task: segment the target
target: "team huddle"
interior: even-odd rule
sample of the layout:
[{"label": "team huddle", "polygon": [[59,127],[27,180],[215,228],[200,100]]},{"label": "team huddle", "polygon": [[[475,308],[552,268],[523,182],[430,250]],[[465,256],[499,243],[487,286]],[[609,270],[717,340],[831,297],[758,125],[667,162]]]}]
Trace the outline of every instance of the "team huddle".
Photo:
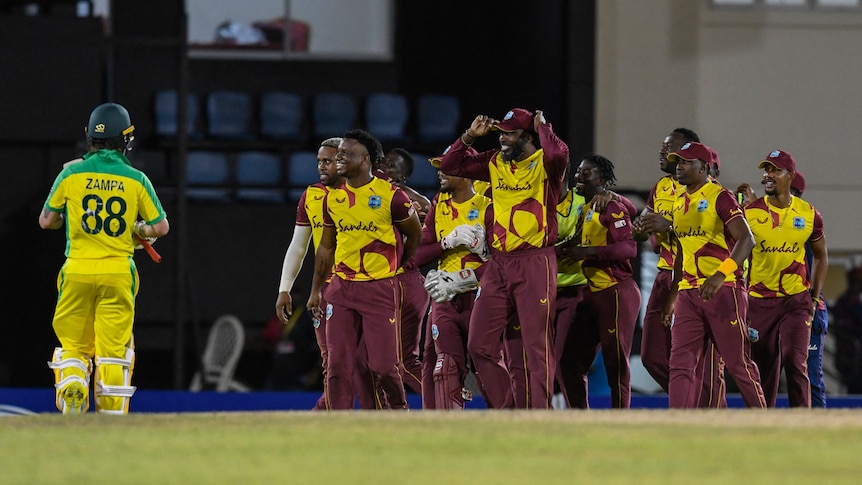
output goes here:
[{"label": "team huddle", "polygon": [[[806,183],[789,152],[774,149],[760,163],[765,196],[758,198],[746,183],[733,192],[719,185],[720,159],[693,131],[678,127],[662,141],[658,166],[665,174],[654,186],[641,213],[628,198],[609,189],[616,181],[613,162],[593,152],[574,160],[542,113],[517,108],[499,120],[482,115],[432,163],[439,168],[440,191],[431,201],[405,184],[414,163],[406,150],[385,152],[373,134],[357,129],[323,141],[318,150],[319,183],[308,186],[299,202],[293,237],[285,254],[275,313],[285,324],[301,304],[290,297],[310,242],[315,250],[313,282],[306,308],[311,312],[324,371],[324,392],[313,409],[407,409],[407,389],[420,394],[425,409],[463,409],[471,394],[464,385],[470,369],[489,408],[551,409],[558,394],[569,408],[589,408],[588,373],[600,350],[615,409],[631,405],[631,355],[641,304],[641,292],[631,269],[640,242],[647,241],[658,257],[657,272],[643,318],[641,353],[644,366],[669,396],[670,408],[727,407],[725,371],[732,377],[747,407],[775,407],[781,370],[785,369],[790,406],[825,406],[821,362],[825,314],[821,293],[828,264],[822,216],[800,197]],[[169,231],[166,216],[149,180],[124,158],[134,128],[121,105],[102,105],[93,112],[88,129],[89,153],[60,172],[39,219],[44,229],[67,228],[67,261],[59,276],[54,328],[61,343],[48,366],[55,371],[58,410],[70,415],[88,410],[91,373],[94,377],[98,412],[127,413],[134,359],[132,328],[137,280],[132,254],[137,240],[163,236]],[[498,134],[499,148],[478,152],[473,142],[489,134]],[[87,178],[122,182],[124,191],[107,188],[82,186]],[[434,266],[424,277],[419,268]]]},{"label": "team huddle", "polygon": [[[747,407],[775,407],[781,368],[786,372],[790,406],[811,406],[813,384],[816,404],[822,403],[822,382],[808,376],[809,341],[816,311],[823,311],[821,293],[827,262],[821,214],[790,190],[804,180],[789,152],[774,150],[760,163],[766,195],[758,200],[746,184],[733,193],[719,185],[720,158],[691,131],[680,127],[663,140],[658,165],[667,174],[656,183],[641,214],[630,200],[608,189],[615,181],[613,162],[592,152],[574,161],[541,112],[513,109],[500,121],[482,115],[432,163],[439,168],[440,191],[430,203],[404,185],[405,176],[380,168],[393,163],[373,135],[359,129],[323,143],[318,156],[321,183],[310,186],[298,209],[296,231],[285,258],[276,310],[284,322],[294,309],[289,295],[310,239],[316,250],[314,279],[307,307],[313,314],[324,367],[324,392],[314,409],[405,409],[405,387],[421,393],[425,409],[461,409],[470,395],[464,384],[470,368],[489,407],[549,409],[555,394],[562,394],[566,407],[589,408],[587,375],[600,350],[606,370],[613,408],[629,408],[631,401],[630,357],[642,298],[631,267],[640,241],[648,241],[658,256],[657,274],[643,318],[642,363],[668,394],[671,408],[727,407],[725,373],[730,373]],[[472,146],[476,139],[492,133],[499,135],[499,148],[478,153]],[[437,262],[424,278],[417,269]],[[423,333],[425,345],[418,359]]]}]

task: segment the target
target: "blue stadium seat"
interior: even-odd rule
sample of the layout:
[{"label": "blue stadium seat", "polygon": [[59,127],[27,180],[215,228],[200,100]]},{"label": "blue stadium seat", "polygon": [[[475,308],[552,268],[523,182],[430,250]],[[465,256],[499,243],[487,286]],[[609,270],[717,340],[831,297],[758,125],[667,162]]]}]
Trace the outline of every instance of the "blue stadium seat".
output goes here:
[{"label": "blue stadium seat", "polygon": [[[173,138],[177,136],[178,128],[178,117],[177,110],[178,106],[176,90],[162,90],[156,92],[155,97],[154,109],[155,113],[155,131],[158,136],[168,138]],[[200,123],[199,97],[196,93],[190,92],[187,96],[187,130],[189,138],[200,138],[202,134],[198,127]]]},{"label": "blue stadium seat", "polygon": [[221,203],[228,203],[232,202],[231,191],[231,182],[230,165],[226,154],[221,152],[205,151],[189,151],[187,161],[187,195],[190,200]]},{"label": "blue stadium seat", "polygon": [[302,193],[308,185],[314,184],[320,181],[317,165],[317,152],[311,151],[298,151],[290,154],[288,164],[288,179],[287,183],[289,191],[288,192],[289,199],[294,203],[298,201]]},{"label": "blue stadium seat", "polygon": [[314,133],[317,138],[325,138],[342,135],[347,131],[355,127],[358,116],[358,106],[355,98],[346,94],[329,92],[317,94],[313,101],[313,121]]},{"label": "blue stadium seat", "polygon": [[430,156],[422,154],[411,153],[414,159],[414,170],[407,182],[408,185],[421,193],[430,199],[439,191],[439,182],[438,169],[432,166],[428,160]]},{"label": "blue stadium seat", "polygon": [[305,122],[304,103],[300,94],[281,91],[270,91],[261,94],[259,106],[260,122],[260,133],[262,137],[270,139],[300,142],[304,140],[304,126]]},{"label": "blue stadium seat", "polygon": [[285,199],[284,195],[282,174],[283,170],[282,161],[279,155],[273,153],[257,151],[245,151],[238,154],[236,160],[237,197],[241,201],[273,203],[283,203]]},{"label": "blue stadium seat", "polygon": [[406,136],[406,127],[409,116],[408,102],[405,96],[392,93],[373,93],[366,96],[365,113],[365,123],[366,129],[381,141],[403,141]]},{"label": "blue stadium seat", "polygon": [[252,97],[249,93],[233,91],[213,91],[206,96],[207,136],[215,139],[236,140],[246,140],[254,138],[251,127],[253,118]]},{"label": "blue stadium seat", "polygon": [[417,103],[417,134],[421,142],[440,142],[451,143],[458,135],[458,124],[460,120],[460,105],[459,100],[456,96],[436,94],[424,94],[419,96]]}]

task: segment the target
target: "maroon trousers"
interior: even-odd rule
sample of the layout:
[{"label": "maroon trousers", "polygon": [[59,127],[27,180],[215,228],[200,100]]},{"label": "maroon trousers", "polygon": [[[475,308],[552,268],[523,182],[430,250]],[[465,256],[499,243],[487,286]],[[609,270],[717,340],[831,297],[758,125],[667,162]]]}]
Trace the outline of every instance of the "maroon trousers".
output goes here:
[{"label": "maroon trousers", "polygon": [[697,289],[680,290],[674,310],[674,322],[671,328],[672,338],[669,366],[669,405],[673,408],[693,408],[697,406],[700,395],[700,386],[696,385],[695,372],[704,357],[705,340],[712,340],[723,359],[727,370],[734,379],[747,407],[766,408],[766,403],[760,381],[760,374],[750,355],[750,343],[747,336],[746,318],[748,305],[744,290],[735,286],[722,286],[710,301],[702,301]]},{"label": "maroon trousers", "polygon": [[812,302],[808,291],[788,297],[776,298],[757,298],[749,296],[748,302],[749,306],[748,318],[750,326],[758,331],[759,339],[751,344],[751,355],[760,370],[764,394],[768,407],[775,407],[777,399],[780,374],[782,365],[786,374],[789,407],[811,407],[811,392],[807,364],[809,343],[811,334]]},{"label": "maroon trousers", "polygon": [[585,292],[588,291],[586,284],[566,287],[558,287],[556,303],[555,334],[554,348],[557,361],[556,382],[566,401],[567,407],[571,407],[566,388],[566,382],[578,382],[581,376],[575,375],[577,371],[574,365],[564,365],[563,360],[567,364],[574,363],[574,357],[572,353],[575,347],[574,343],[568,343],[571,328],[575,320],[577,308],[583,300]]},{"label": "maroon trousers", "polygon": [[401,295],[400,320],[400,350],[402,378],[409,389],[418,394],[422,394],[422,363],[420,359],[420,342],[423,322],[427,313],[430,302],[430,297],[424,287],[424,277],[418,269],[405,272],[395,276]]},{"label": "maroon trousers", "polygon": [[583,302],[578,308],[574,324],[570,332],[571,336],[569,341],[574,347],[571,354],[572,362],[561,358],[561,366],[572,366],[574,370],[570,381],[565,384],[570,407],[588,409],[588,373],[600,347],[611,393],[611,408],[629,408],[631,399],[630,381],[631,375],[629,359],[641,300],[640,291],[633,279],[629,278],[619,282],[610,288],[595,292],[586,291]]},{"label": "maroon trousers", "polygon": [[510,408],[514,406],[511,378],[502,356],[503,340],[510,312],[514,311],[521,326],[529,390],[528,407],[539,409],[550,409],[553,395],[553,381],[555,373],[555,359],[553,345],[553,322],[555,311],[557,265],[554,247],[508,253],[495,252],[487,263],[470,322],[468,340],[468,349],[474,364],[477,376],[491,408]]},{"label": "maroon trousers", "polygon": [[[641,357],[643,365],[664,391],[668,392],[669,372],[669,361],[671,345],[671,329],[663,324],[661,316],[665,303],[669,295],[673,277],[672,271],[660,270],[656,275],[648,301],[643,321],[641,348]],[[696,369],[694,387],[701,386],[698,407],[709,408],[727,408],[726,385],[724,377],[724,364],[712,341],[708,340],[706,344],[705,355],[701,365]]]},{"label": "maroon trousers", "polygon": [[400,371],[398,322],[400,302],[400,291],[394,278],[372,281],[349,281],[334,277],[324,293],[328,305],[325,309],[328,361],[325,392],[331,409],[353,409],[354,383],[354,374],[358,355],[362,355],[359,347],[364,347],[368,357],[368,368],[383,390],[392,409],[407,409],[407,404],[404,386]]}]

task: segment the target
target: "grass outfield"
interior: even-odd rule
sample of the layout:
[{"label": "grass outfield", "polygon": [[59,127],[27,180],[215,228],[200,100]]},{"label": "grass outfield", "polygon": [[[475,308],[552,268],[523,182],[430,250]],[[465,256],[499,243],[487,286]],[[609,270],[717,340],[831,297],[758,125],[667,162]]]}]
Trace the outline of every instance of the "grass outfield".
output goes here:
[{"label": "grass outfield", "polygon": [[93,415],[70,417],[52,414],[0,418],[0,484],[98,484],[105,483],[258,484],[347,484],[539,484],[648,483],[675,484],[861,483],[862,479],[862,410],[775,410],[766,411],[728,410],[718,411],[612,410],[532,412],[519,411],[417,412],[298,412],[131,414],[125,417]]}]

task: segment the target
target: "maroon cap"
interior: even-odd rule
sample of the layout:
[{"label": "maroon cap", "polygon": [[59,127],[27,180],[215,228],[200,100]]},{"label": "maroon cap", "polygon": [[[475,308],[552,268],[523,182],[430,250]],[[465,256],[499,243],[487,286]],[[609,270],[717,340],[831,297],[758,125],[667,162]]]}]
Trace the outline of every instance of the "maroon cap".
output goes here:
[{"label": "maroon cap", "polygon": [[707,146],[697,142],[687,142],[676,152],[671,153],[666,156],[669,162],[677,162],[681,159],[689,161],[700,160],[708,164],[713,161],[712,150]]},{"label": "maroon cap", "polygon": [[797,171],[794,176],[791,182],[791,189],[797,190],[800,194],[804,193],[806,186],[806,181],[802,173],[802,172]]},{"label": "maroon cap", "polygon": [[779,169],[786,169],[792,173],[796,173],[796,163],[792,155],[786,151],[778,150],[773,150],[767,157],[758,164],[758,168],[763,169],[767,163]]},{"label": "maroon cap", "polygon": [[509,111],[504,117],[502,121],[493,125],[493,129],[509,132],[515,131],[519,129],[533,131],[533,120],[534,114],[526,109],[516,108]]},{"label": "maroon cap", "polygon": [[707,147],[708,152],[709,151],[712,158],[712,162],[718,170],[719,168],[720,170],[720,158],[718,154],[715,150],[710,147]]}]

